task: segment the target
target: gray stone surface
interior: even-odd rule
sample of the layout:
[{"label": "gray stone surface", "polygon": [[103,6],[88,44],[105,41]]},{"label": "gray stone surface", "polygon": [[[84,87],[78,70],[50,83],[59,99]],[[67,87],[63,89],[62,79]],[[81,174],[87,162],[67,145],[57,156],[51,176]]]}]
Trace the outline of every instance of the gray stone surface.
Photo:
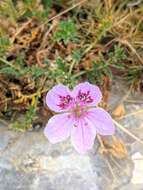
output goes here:
[{"label": "gray stone surface", "polygon": [[[115,165],[113,161],[108,156],[104,156],[98,152],[99,144],[96,138],[95,144],[92,150],[87,155],[79,155],[72,147],[69,140],[55,145],[50,144],[43,134],[43,130],[23,133],[10,130],[6,126],[0,125],[0,190],[73,190],[143,190],[143,178],[141,181],[141,174],[143,166],[143,145],[142,145],[118,129],[117,128],[116,135],[118,136],[126,143],[128,150],[128,158],[121,160],[117,160],[118,165]],[[143,113],[142,113],[136,115],[127,117],[118,121],[135,134],[143,139]],[[120,82],[113,85],[110,102],[110,108],[112,111],[126,93],[128,88]],[[139,109],[143,108],[143,104],[133,104],[125,102],[126,114]],[[132,99],[142,99],[141,95],[137,94],[136,97],[129,96]],[[139,165],[140,163],[140,170],[138,170]]]}]

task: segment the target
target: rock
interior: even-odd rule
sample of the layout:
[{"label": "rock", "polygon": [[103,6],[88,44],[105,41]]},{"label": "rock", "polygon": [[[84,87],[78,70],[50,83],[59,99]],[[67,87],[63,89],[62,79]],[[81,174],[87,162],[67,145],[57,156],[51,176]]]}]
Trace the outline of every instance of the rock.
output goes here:
[{"label": "rock", "polygon": [[30,188],[28,187],[30,187],[32,182],[34,178],[34,174],[32,173],[31,175],[31,173],[26,175],[21,173],[14,170],[8,170],[4,169],[0,171],[0,189],[3,190],[30,190]]},{"label": "rock", "polygon": [[[122,131],[118,129],[116,130],[116,134],[127,146],[128,154],[128,158],[120,160],[111,159],[111,154],[105,155],[100,154],[98,150],[99,146],[98,140],[96,138],[94,148],[86,155],[79,155],[73,148],[69,139],[63,142],[54,145],[49,143],[43,134],[43,129],[38,125],[37,130],[21,133],[10,130],[6,127],[0,126],[0,190],[67,190],[110,190],[143,190],[142,175],[142,160],[134,160],[134,156],[141,156],[142,152],[142,146]],[[142,117],[138,115],[133,115],[117,121],[125,127],[142,138],[141,128]],[[110,104],[110,108],[116,107],[122,97],[126,94],[127,89],[121,82],[119,85],[115,82],[111,93]],[[130,113],[136,109],[137,110],[143,108],[143,105],[138,105],[125,103],[126,114]]]},{"label": "rock", "polygon": [[0,126],[0,152],[4,151],[7,147],[9,145],[12,143],[12,140],[13,142],[16,137],[17,139],[18,134],[15,132],[10,133],[12,132],[8,130],[7,131],[7,127],[2,125],[1,123]]},{"label": "rock", "polygon": [[131,181],[131,183],[136,185],[137,184],[142,184],[143,186],[143,155],[138,152],[136,152],[136,153],[132,155],[132,159],[134,163],[134,167],[133,174]]},{"label": "rock", "polygon": [[[11,190],[21,189],[30,190],[28,189],[37,190],[45,190],[50,189],[57,190],[61,190],[66,188],[70,190],[75,190],[80,188],[85,189],[98,190],[96,183],[97,175],[92,169],[92,165],[90,161],[90,157],[88,155],[82,156],[76,153],[69,142],[61,143],[55,146],[50,144],[43,134],[43,130],[33,133],[29,132],[23,133],[19,139],[8,149],[4,153],[0,158],[0,172],[1,170],[0,179],[0,190],[10,189],[12,186]],[[5,178],[5,181],[2,185],[2,182]],[[12,167],[6,166],[6,164]],[[13,131],[10,132],[13,133]]]}]

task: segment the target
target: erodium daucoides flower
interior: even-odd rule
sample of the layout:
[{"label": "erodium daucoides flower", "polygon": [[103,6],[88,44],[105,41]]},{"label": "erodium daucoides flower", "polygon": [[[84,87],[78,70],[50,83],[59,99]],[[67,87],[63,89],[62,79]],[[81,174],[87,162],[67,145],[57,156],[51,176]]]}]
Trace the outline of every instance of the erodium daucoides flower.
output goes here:
[{"label": "erodium daucoides flower", "polygon": [[45,128],[44,133],[51,143],[57,143],[64,140],[69,137],[71,137],[71,141],[75,149],[80,153],[84,153],[91,149],[94,143],[94,140],[97,134],[105,136],[106,135],[112,135],[115,130],[111,117],[104,109],[97,107],[98,103],[101,101],[102,97],[101,91],[98,87],[87,82],[79,84],[72,90],[65,86],[61,84],[55,86],[47,93],[46,100],[47,106],[53,111],[58,113],[49,120]]}]

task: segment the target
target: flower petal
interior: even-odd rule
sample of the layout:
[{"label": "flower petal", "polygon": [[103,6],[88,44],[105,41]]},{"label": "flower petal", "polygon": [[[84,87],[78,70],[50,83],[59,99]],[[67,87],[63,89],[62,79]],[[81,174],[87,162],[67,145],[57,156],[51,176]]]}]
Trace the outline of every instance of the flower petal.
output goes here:
[{"label": "flower petal", "polygon": [[80,103],[85,105],[94,106],[98,104],[101,100],[102,98],[102,94],[98,86],[90,84],[91,83],[85,82],[83,83],[81,83],[74,88],[72,93],[75,98],[76,96],[76,98]]},{"label": "flower petal", "polygon": [[92,109],[88,111],[87,117],[90,122],[91,125],[93,125],[97,133],[101,135],[110,135],[114,134],[115,130],[115,128],[111,117],[104,109],[100,108],[94,108],[96,109]]},{"label": "flower petal", "polygon": [[77,151],[78,152],[82,154],[86,153],[89,149],[91,149],[94,143],[94,140],[96,135],[96,131],[94,129],[93,131],[92,125],[90,126],[88,122],[86,120],[80,119],[80,120],[76,122],[72,130],[71,135],[71,141],[74,147]]},{"label": "flower petal", "polygon": [[50,142],[55,143],[62,141],[69,137],[71,132],[71,129],[73,125],[73,120],[72,116],[67,113],[63,113],[65,114],[59,114],[52,117],[48,122],[44,130],[45,137],[46,136],[49,140]]},{"label": "flower petal", "polygon": [[72,98],[71,97],[71,93],[69,89],[65,86],[61,84],[55,86],[47,93],[46,98],[46,103],[48,107],[52,110],[56,112],[59,112],[64,111],[68,109],[71,103]]}]

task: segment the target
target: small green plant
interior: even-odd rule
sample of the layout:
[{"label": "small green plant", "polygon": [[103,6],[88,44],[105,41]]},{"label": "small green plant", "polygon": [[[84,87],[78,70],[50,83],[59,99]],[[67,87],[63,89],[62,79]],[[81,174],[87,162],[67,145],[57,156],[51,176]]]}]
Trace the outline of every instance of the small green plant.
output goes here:
[{"label": "small green plant", "polygon": [[9,48],[11,44],[9,38],[5,37],[0,37],[0,55],[3,55],[6,51],[8,48],[8,46]]},{"label": "small green plant", "polygon": [[[74,6],[74,1],[58,0],[3,0],[0,4],[0,22],[1,26],[0,33],[0,97],[0,114],[5,118],[9,119],[6,114],[20,112],[22,107],[22,113],[26,114],[23,123],[15,121],[14,128],[21,129],[25,129],[31,126],[35,118],[40,107],[44,105],[45,93],[56,84],[61,83],[70,87],[74,87],[78,83],[87,80],[92,83],[102,85],[106,76],[111,79],[117,74],[125,78],[130,84],[134,83],[142,85],[142,75],[143,71],[142,60],[142,35],[143,31],[141,19],[142,13],[141,3],[136,6],[128,6],[129,0],[125,1],[117,0],[116,2],[112,1],[103,1],[98,4],[87,1],[84,6],[75,7],[68,12],[68,8]],[[55,16],[58,17],[59,24],[53,26]],[[62,12],[66,9],[66,13]],[[32,103],[36,100],[36,104]]]},{"label": "small green plant", "polygon": [[59,56],[58,56],[55,61],[55,67],[50,69],[48,73],[49,78],[52,78],[55,82],[53,83],[60,83],[67,84],[71,85],[71,76],[68,75],[68,71],[69,67],[66,61],[64,60]]},{"label": "small green plant", "polygon": [[82,57],[83,53],[83,49],[75,49],[74,51],[73,49],[72,56],[73,61],[77,62],[78,63],[79,63]]},{"label": "small green plant", "polygon": [[96,31],[96,37],[97,35],[96,40],[99,41],[104,37],[108,34],[107,33],[111,27],[112,25],[112,21],[109,16],[108,18],[107,16],[107,18],[100,20],[99,24]]},{"label": "small green plant", "polygon": [[119,45],[115,45],[114,50],[115,51],[109,52],[109,64],[110,64],[114,67],[121,69],[124,69],[124,64],[122,64],[122,60],[126,60],[127,58],[127,56],[125,52],[125,49]]},{"label": "small green plant", "polygon": [[1,68],[0,69],[0,73],[11,75],[15,76],[16,77],[21,77],[27,74],[31,74],[33,78],[33,79],[37,79],[38,78],[42,75],[43,75],[45,71],[41,68],[36,65],[30,66],[24,66],[24,61],[22,57],[20,56],[18,56],[15,62],[15,64],[11,64],[11,63],[1,58],[0,61],[4,63],[5,65]]},{"label": "small green plant", "polygon": [[69,21],[60,21],[60,22],[57,29],[54,33],[54,37],[55,41],[59,42],[62,41],[63,41],[65,45],[70,41],[75,41],[77,38],[77,34],[76,27],[75,23],[71,20],[67,20]]},{"label": "small green plant", "polygon": [[87,74],[89,81],[93,81],[92,82],[96,79],[100,84],[102,84],[104,75],[105,76],[110,76],[108,77],[112,79],[113,75],[112,74],[112,68],[115,68],[119,70],[124,70],[125,68],[125,66],[122,61],[126,59],[127,59],[126,53],[125,52],[123,48],[117,45],[114,47],[114,51],[110,52],[107,59],[106,60],[104,56],[100,51],[99,54],[99,61],[97,61],[93,60],[93,66],[91,70],[86,72],[88,73]]}]

